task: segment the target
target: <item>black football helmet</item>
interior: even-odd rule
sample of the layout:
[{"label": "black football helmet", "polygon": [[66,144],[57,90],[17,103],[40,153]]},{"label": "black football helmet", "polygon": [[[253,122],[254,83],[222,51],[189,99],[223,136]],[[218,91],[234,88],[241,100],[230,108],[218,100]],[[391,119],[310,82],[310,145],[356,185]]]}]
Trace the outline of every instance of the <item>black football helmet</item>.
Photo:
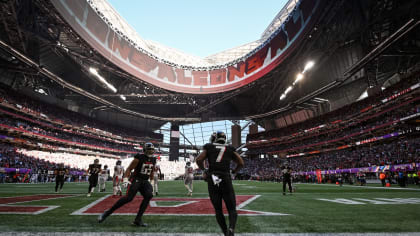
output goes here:
[{"label": "black football helmet", "polygon": [[151,156],[154,154],[155,150],[154,146],[153,144],[149,142],[150,143],[145,143],[143,150],[146,155],[150,157]]},{"label": "black football helmet", "polygon": [[213,132],[210,137],[209,139],[209,143],[211,143],[215,142],[216,138],[216,132]]},{"label": "black football helmet", "polygon": [[118,160],[116,163],[116,165],[121,165],[122,161],[121,163],[121,160]]},{"label": "black football helmet", "polygon": [[99,159],[95,159],[94,162],[94,164],[99,164]]},{"label": "black football helmet", "polygon": [[226,142],[226,134],[222,131],[217,131],[216,133],[215,142],[221,144],[225,144]]},{"label": "black football helmet", "polygon": [[107,165],[104,165],[104,166],[105,171],[108,167]]}]

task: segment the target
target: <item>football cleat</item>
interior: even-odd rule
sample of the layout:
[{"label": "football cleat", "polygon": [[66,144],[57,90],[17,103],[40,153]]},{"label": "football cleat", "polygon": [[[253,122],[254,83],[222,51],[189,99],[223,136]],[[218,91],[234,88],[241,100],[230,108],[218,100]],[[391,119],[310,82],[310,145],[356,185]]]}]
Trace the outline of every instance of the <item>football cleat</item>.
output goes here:
[{"label": "football cleat", "polygon": [[132,224],[132,226],[141,227],[146,227],[149,226],[145,223],[141,221],[137,222],[139,221],[133,221]]},{"label": "football cleat", "polygon": [[98,218],[98,223],[102,223],[107,217],[108,215],[106,210],[105,212],[101,214]]},{"label": "football cleat", "polygon": [[88,192],[87,197],[90,197],[91,195],[91,193],[89,193]]}]

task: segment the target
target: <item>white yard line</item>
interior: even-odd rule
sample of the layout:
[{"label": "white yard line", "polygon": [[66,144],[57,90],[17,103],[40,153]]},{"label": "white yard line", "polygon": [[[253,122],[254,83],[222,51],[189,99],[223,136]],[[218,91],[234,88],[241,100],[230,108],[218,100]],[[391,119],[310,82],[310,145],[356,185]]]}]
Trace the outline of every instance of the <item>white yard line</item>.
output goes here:
[{"label": "white yard line", "polygon": [[[38,215],[45,212],[55,209],[61,206],[50,206],[32,205],[24,205],[23,207],[46,207],[43,209],[38,211],[32,212],[19,212],[15,211],[9,212],[0,212],[0,214],[15,214]],[[15,205],[1,204],[0,206],[15,207],[22,207],[21,205]]]},{"label": "white yard line", "polygon": [[256,195],[251,198],[243,202],[239,205],[238,204],[237,209],[241,209],[246,206],[253,201],[261,196],[262,195]]},{"label": "white yard line", "polygon": [[111,195],[109,194],[107,195],[103,196],[105,197],[100,198],[93,202],[80,209],[75,211],[76,212],[74,212],[69,215],[85,215],[85,213],[82,213],[85,211],[90,208],[94,206],[98,203],[102,201]]}]

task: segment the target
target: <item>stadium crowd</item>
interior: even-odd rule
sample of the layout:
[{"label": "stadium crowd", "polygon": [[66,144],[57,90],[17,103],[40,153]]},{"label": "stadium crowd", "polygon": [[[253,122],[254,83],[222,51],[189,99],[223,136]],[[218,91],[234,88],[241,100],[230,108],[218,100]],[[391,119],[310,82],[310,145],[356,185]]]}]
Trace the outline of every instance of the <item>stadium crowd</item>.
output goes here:
[{"label": "stadium crowd", "polygon": [[[59,163],[63,162],[54,162],[50,160],[42,159],[37,156],[35,156],[19,151],[20,150],[13,145],[4,143],[0,143],[0,168],[30,169],[30,172],[24,173],[20,173],[17,171],[6,172],[5,170],[0,171],[0,183],[13,182],[49,182],[53,181],[53,173],[54,169],[58,168]],[[66,168],[72,173],[73,173],[70,177],[72,181],[79,180],[79,174],[74,173],[85,173],[80,167],[65,165],[65,169]]]},{"label": "stadium crowd", "polygon": [[162,134],[152,133],[143,133],[140,131],[109,125],[95,119],[90,118],[78,113],[63,109],[59,107],[33,99],[15,92],[12,89],[0,87],[0,113],[9,118],[23,122],[27,125],[46,130],[63,135],[71,135],[72,138],[78,139],[83,142],[92,144],[105,143],[106,146],[113,146],[124,149],[121,150],[131,150],[134,145],[139,145],[146,141],[156,141],[162,138]]},{"label": "stadium crowd", "polygon": [[[410,139],[404,137],[402,138],[395,138],[384,143],[380,143],[376,145],[359,146],[355,148],[329,152],[301,157],[288,158],[287,160],[270,156],[263,158],[243,158],[246,164],[243,170],[236,176],[240,179],[246,179],[266,181],[281,181],[282,177],[281,166],[288,166],[293,170],[293,174],[295,181],[317,183],[316,175],[298,175],[297,172],[306,172],[320,170],[331,170],[355,168],[405,164],[420,163],[420,137],[413,137]],[[402,176],[406,176],[407,179],[402,182],[409,184],[417,183],[418,175],[413,176],[413,171],[400,170],[397,172],[387,172],[390,182],[400,183]],[[352,183],[357,182],[358,176],[357,172],[352,174],[344,174],[345,182]],[[331,182],[335,183],[336,174],[328,175],[323,175],[323,182]],[[371,173],[364,173],[369,177],[379,180],[379,172],[373,172]],[[420,167],[417,167],[417,171],[420,171]]]},{"label": "stadium crowd", "polygon": [[[297,176],[297,172],[321,170],[331,170],[363,167],[418,163],[420,162],[420,139],[418,135],[419,131],[415,124],[409,121],[420,113],[419,93],[418,89],[419,81],[418,77],[411,77],[394,85],[375,96],[370,97],[315,118],[293,125],[281,128],[248,135],[247,152],[253,158],[245,158],[246,166],[237,177],[244,179],[253,179],[277,181],[281,180],[281,166],[288,165],[295,172],[294,179],[301,181],[316,181],[316,176]],[[399,173],[388,173],[389,176],[409,176],[414,174],[401,169]],[[346,174],[346,179],[349,183],[353,179],[358,180],[364,174]],[[334,180],[336,175],[326,175],[323,181]],[[378,173],[367,173],[368,176],[379,178]],[[289,156],[290,158],[277,158],[278,156],[283,157]],[[260,158],[262,153],[266,158]]]},{"label": "stadium crowd", "polygon": [[67,133],[54,130],[49,130],[42,127],[36,126],[28,122],[22,121],[7,117],[0,117],[0,123],[7,126],[34,133],[65,140],[78,143],[94,145],[96,146],[128,151],[135,152],[134,146],[121,144],[105,140],[100,140],[84,136],[80,134]]},{"label": "stadium crowd", "polygon": [[[419,94],[417,90],[398,94],[398,91],[408,88],[419,80],[408,79],[400,82],[376,96],[365,99],[324,115],[289,127],[248,135],[248,154],[253,157],[245,158],[245,166],[237,176],[241,179],[253,179],[277,181],[281,180],[281,166],[287,164],[295,172],[320,170],[331,170],[351,168],[390,165],[420,162],[420,138],[416,137],[419,131],[411,132],[412,126],[401,121],[402,118],[420,113]],[[124,138],[116,139],[112,131],[119,135],[132,135],[132,131],[121,129],[116,130],[97,121],[84,117],[77,113],[69,112],[53,106],[37,102],[24,96],[9,93],[5,90],[0,96],[1,107],[8,111],[0,113],[0,123],[5,126],[17,129],[73,142],[133,152],[129,155],[125,153],[121,155],[124,166],[128,166],[133,153],[138,152],[134,147],[135,142],[123,142]],[[100,159],[100,164],[109,166],[112,173],[116,160],[92,155],[84,155],[73,153],[26,149],[3,143],[0,150],[0,167],[7,168],[22,168],[31,169],[30,176],[23,177],[18,174],[11,177],[1,173],[0,182],[35,181],[48,181],[48,177],[59,163],[63,163],[72,171],[75,179],[82,180],[85,171],[95,158]],[[170,162],[165,158],[158,162],[162,172],[169,179],[183,175],[186,161]],[[345,142],[353,144],[359,140],[368,139],[389,132],[400,132],[400,136],[362,145],[351,145],[342,149],[336,149]],[[308,151],[312,151],[313,143],[322,148],[332,147],[332,149],[319,150],[314,154],[288,158],[286,164],[283,158],[275,158],[273,153],[280,152],[291,154]],[[96,136],[86,133],[66,132],[65,123],[80,127],[91,127],[100,133]],[[19,115],[16,109],[11,109],[10,104],[22,110],[24,114],[32,114],[37,120],[29,120],[30,116],[23,117]],[[315,181],[313,176],[298,176],[293,177],[302,181]],[[389,102],[383,102],[383,98],[395,95]],[[271,153],[264,158],[258,158],[259,154]],[[41,178],[30,178],[34,176],[41,174]],[[108,139],[104,139],[104,134],[108,134]],[[318,129],[312,129],[318,126],[323,126]],[[44,121],[51,121],[47,125]],[[266,141],[271,139],[275,141]]]},{"label": "stadium crowd", "polygon": [[[411,76],[408,78],[404,79],[384,90],[380,93],[375,95],[345,106],[317,117],[295,124],[289,126],[248,135],[247,138],[247,142],[251,142],[263,140],[269,140],[273,138],[278,139],[282,137],[288,139],[291,137],[297,137],[293,134],[309,135],[313,132],[310,131],[319,132],[319,130],[314,128],[325,124],[324,129],[337,127],[337,124],[344,124],[348,122],[352,123],[357,122],[357,118],[361,119],[361,117],[374,112],[376,106],[380,107],[383,105],[389,106],[394,104],[398,104],[398,101],[391,99],[391,101],[386,103],[381,102],[384,100],[399,94],[403,91],[405,91],[415,84],[420,83],[420,77],[416,76]],[[401,97],[396,96],[396,98],[401,99]]]}]

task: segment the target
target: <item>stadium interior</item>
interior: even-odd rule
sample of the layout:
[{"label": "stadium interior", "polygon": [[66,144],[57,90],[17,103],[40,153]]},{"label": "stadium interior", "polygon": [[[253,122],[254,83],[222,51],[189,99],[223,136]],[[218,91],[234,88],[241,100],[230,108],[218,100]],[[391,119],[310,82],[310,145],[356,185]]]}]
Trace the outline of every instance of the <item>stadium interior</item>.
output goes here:
[{"label": "stadium interior", "polygon": [[[419,234],[420,190],[420,0],[289,0],[257,40],[204,58],[195,57],[160,44],[141,38],[106,0],[0,0],[0,236],[12,232],[68,232],[91,233],[130,232],[170,235],[179,234],[216,235],[219,231],[212,211],[205,213],[173,211],[159,212],[159,207],[179,200],[191,204],[191,198],[208,199],[206,183],[195,161],[213,132],[220,130],[227,134],[227,141],[244,160],[245,166],[234,177],[239,213],[237,234],[326,233],[382,233]],[[161,171],[158,197],[146,218],[151,221],[151,227],[141,231],[122,226],[132,212],[125,212],[99,227],[92,215],[99,215],[94,206],[112,199],[112,178],[116,161],[121,159],[123,167],[128,167],[137,153],[143,153],[144,143],[153,143]],[[106,192],[86,197],[88,175],[87,170],[96,158],[110,169]],[[60,200],[54,196],[55,171],[61,163],[69,170]],[[194,167],[194,196],[186,200],[183,178],[187,161]],[[293,194],[289,199],[282,196],[283,169],[286,165],[292,170]],[[35,208],[37,204],[44,206],[44,210],[22,213],[25,204]],[[44,196],[37,200],[18,200],[20,196]],[[62,214],[62,220],[54,219]]]}]

